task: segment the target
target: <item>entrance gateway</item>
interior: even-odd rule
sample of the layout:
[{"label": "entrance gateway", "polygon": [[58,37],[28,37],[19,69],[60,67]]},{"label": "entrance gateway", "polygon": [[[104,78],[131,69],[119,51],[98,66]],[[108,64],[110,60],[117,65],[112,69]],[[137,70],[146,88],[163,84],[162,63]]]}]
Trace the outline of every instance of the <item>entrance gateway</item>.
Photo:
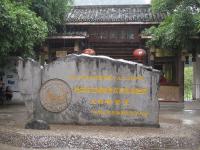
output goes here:
[{"label": "entrance gateway", "polygon": [[24,101],[32,104],[33,108],[32,113],[33,119],[39,120],[43,120],[49,123],[58,123],[88,125],[86,124],[99,125],[121,125],[152,126],[159,127],[159,107],[157,95],[159,83],[160,72],[151,68],[138,63],[128,61],[112,59],[113,58],[102,56],[76,55],[68,55],[67,57],[59,59],[41,68],[40,64],[29,59],[25,60],[19,60],[18,65],[18,72],[20,81],[21,93],[23,95]]}]

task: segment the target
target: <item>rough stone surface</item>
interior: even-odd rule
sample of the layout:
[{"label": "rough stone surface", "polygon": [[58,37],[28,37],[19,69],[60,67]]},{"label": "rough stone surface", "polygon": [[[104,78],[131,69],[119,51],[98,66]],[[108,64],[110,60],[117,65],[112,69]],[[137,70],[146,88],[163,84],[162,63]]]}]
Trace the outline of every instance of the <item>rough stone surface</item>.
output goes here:
[{"label": "rough stone surface", "polygon": [[28,122],[25,127],[27,129],[32,129],[45,130],[49,130],[50,128],[47,122],[42,120],[33,120],[29,122]]},{"label": "rough stone surface", "polygon": [[35,119],[44,120],[50,123],[62,123],[73,124],[73,123],[85,125],[85,124],[102,125],[118,125],[159,126],[159,107],[157,95],[159,76],[159,72],[149,67],[147,67],[137,63],[121,60],[117,60],[101,56],[75,55],[69,55],[65,58],[59,59],[42,68],[35,62],[31,60],[18,62],[18,69],[21,82],[22,92],[26,102],[31,101],[33,104],[33,116]]},{"label": "rough stone surface", "polygon": [[33,61],[35,60],[30,59],[22,60],[24,59],[19,59],[18,62],[17,69],[19,81],[19,87],[23,101],[24,101],[28,111],[29,117],[30,120],[34,118],[35,117],[33,114],[36,108],[35,105],[37,100],[39,100],[39,95],[38,95],[41,85],[42,79],[41,72],[42,74],[42,69],[38,62]]}]

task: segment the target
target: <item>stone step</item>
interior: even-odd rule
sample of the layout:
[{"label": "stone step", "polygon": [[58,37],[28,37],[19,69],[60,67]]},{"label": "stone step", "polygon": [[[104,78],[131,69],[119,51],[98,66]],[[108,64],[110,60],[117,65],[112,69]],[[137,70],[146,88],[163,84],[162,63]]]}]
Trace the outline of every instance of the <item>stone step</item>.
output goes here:
[{"label": "stone step", "polygon": [[160,106],[160,109],[173,109],[180,110],[184,109],[184,103],[182,102],[159,102]]}]

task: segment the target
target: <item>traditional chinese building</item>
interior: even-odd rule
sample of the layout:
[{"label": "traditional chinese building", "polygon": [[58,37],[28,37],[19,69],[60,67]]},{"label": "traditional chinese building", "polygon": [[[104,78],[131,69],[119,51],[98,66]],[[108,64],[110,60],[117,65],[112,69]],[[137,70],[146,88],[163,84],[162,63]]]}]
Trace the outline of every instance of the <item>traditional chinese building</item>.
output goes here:
[{"label": "traditional chinese building", "polygon": [[160,101],[169,102],[174,102],[183,106],[183,83],[184,75],[183,77],[184,64],[181,60],[180,54],[171,52],[167,50],[153,49],[148,49],[145,45],[145,41],[149,37],[142,37],[141,32],[146,28],[148,28],[154,25],[157,26],[164,18],[165,14],[153,14],[149,5],[143,4],[138,5],[90,5],[74,6],[71,10],[66,16],[66,23],[64,28],[60,28],[60,34],[55,36],[48,37],[49,56],[47,57],[51,60],[56,59],[54,58],[65,56],[66,54],[77,53],[81,53],[84,49],[89,48],[95,49],[96,55],[104,55],[109,56],[113,58],[119,59],[123,59],[133,61],[138,61],[133,56],[133,50],[140,48],[146,50],[146,56],[142,62],[147,65],[150,65],[157,69],[161,70],[163,73],[163,78],[161,84],[159,95]]}]

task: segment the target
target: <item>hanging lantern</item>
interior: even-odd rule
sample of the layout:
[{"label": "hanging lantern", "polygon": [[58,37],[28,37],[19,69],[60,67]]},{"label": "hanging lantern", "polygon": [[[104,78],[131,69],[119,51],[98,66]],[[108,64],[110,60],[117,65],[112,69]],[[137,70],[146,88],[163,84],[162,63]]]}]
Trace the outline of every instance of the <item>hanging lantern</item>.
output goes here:
[{"label": "hanging lantern", "polygon": [[88,48],[82,51],[84,52],[81,53],[91,55],[95,55],[97,53],[92,49]]},{"label": "hanging lantern", "polygon": [[146,51],[143,49],[137,49],[133,51],[133,57],[135,60],[142,61],[146,55]]}]

